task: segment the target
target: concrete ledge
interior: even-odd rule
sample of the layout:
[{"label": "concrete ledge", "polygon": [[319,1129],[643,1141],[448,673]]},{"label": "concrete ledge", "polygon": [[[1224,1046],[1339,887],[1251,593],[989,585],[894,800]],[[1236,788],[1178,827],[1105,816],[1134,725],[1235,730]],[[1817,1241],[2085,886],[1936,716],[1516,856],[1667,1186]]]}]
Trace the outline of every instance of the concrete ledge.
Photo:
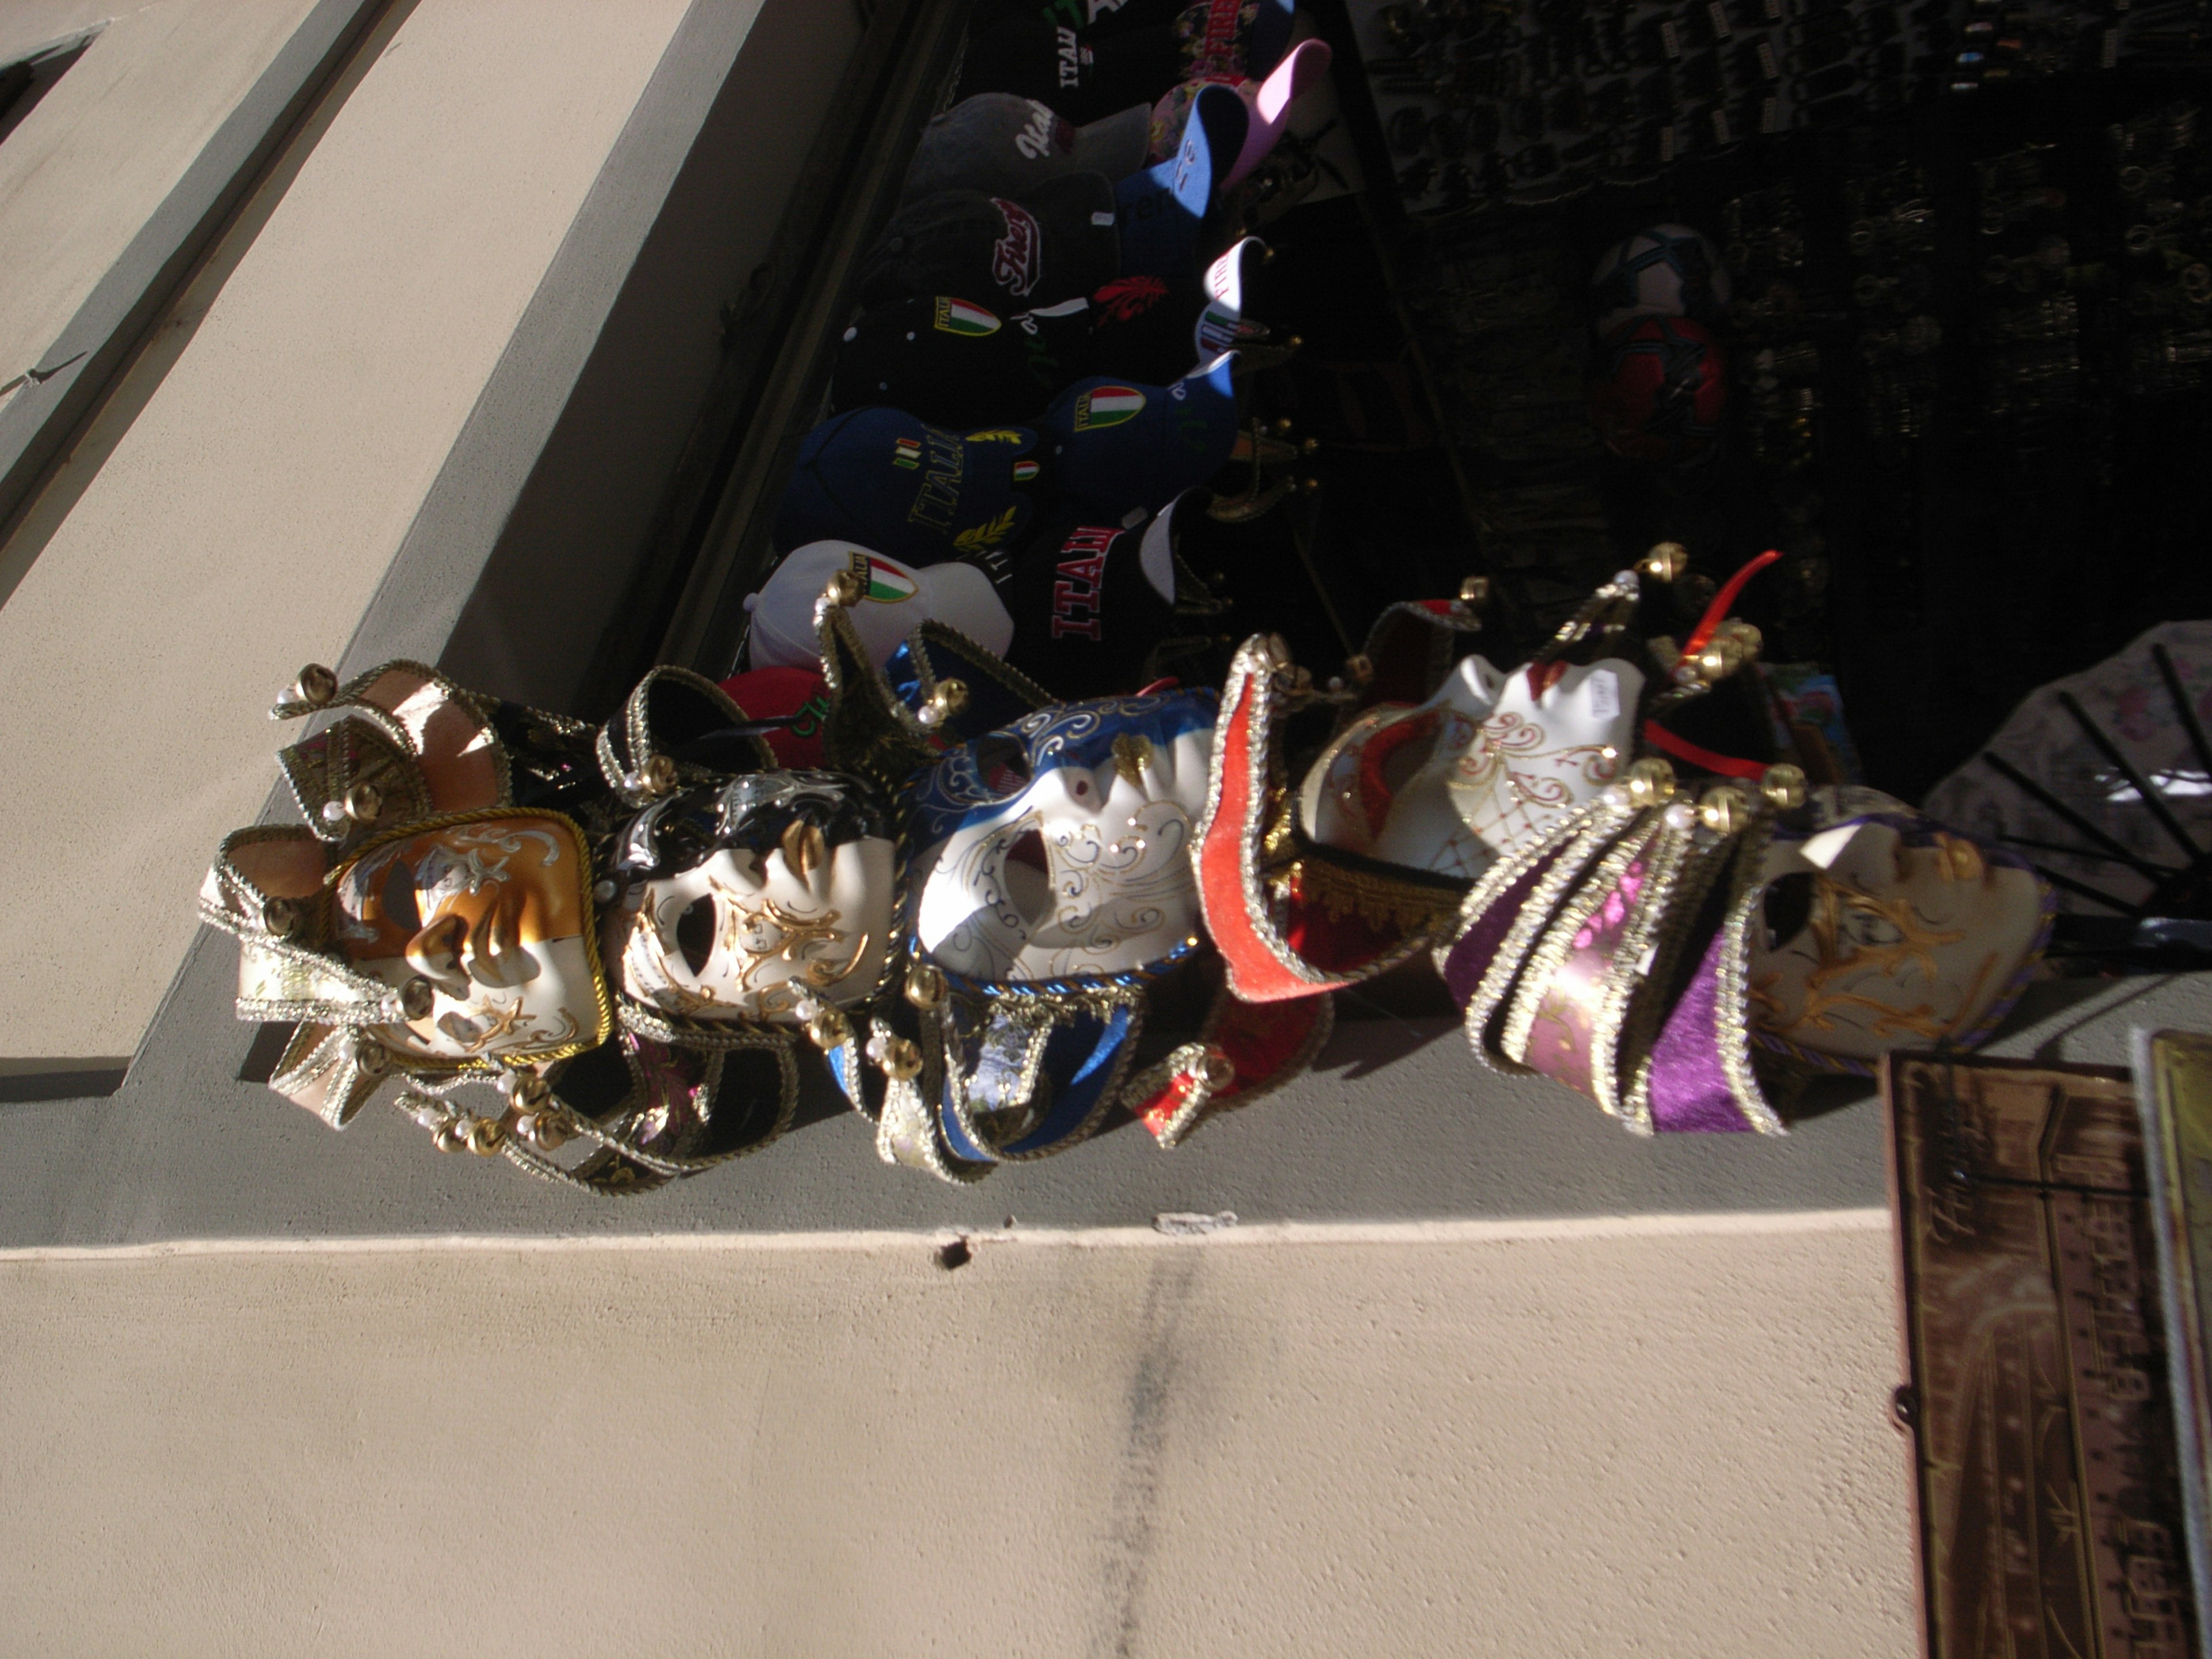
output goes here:
[{"label": "concrete ledge", "polygon": [[[1149,1228],[1160,1212],[1234,1211],[1246,1225],[1857,1211],[1887,1206],[1879,1111],[1869,1085],[1843,1079],[1822,1086],[1790,1136],[1636,1139],[1554,1085],[1495,1076],[1475,1066],[1451,1019],[1347,1019],[1313,1073],[1273,1099],[1206,1125],[1182,1150],[1164,1153],[1128,1123],[1054,1158],[1000,1170],[975,1188],[954,1188],[877,1161],[869,1131],[818,1079],[792,1133],[757,1156],[635,1200],[597,1200],[526,1180],[503,1162],[436,1155],[416,1127],[380,1102],[341,1134],[245,1079],[258,1030],[232,1018],[233,945],[204,934],[122,1089],[106,1099],[51,1100],[0,1106],[0,1159],[12,1172],[0,1203],[0,1249],[144,1244],[189,1240],[955,1231],[985,1235],[1005,1227]],[[2212,975],[2053,983],[2037,988],[1991,1049],[2006,1054],[2124,1065],[2133,1025],[2212,1029]]]}]

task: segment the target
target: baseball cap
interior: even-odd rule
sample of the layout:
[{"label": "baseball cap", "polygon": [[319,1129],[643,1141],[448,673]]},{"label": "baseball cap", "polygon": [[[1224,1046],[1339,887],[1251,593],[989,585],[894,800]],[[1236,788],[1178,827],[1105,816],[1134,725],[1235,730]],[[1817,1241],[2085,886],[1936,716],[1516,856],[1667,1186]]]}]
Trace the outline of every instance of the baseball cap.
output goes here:
[{"label": "baseball cap", "polygon": [[963,100],[986,92],[1008,93],[1045,102],[1072,121],[1085,124],[1109,117],[1135,104],[1150,105],[1162,88],[1186,76],[1186,49],[1173,28],[1132,28],[1106,38],[1042,17],[1007,18],[971,32],[963,61],[959,90]]},{"label": "baseball cap", "polygon": [[1238,433],[1237,396],[1231,379],[1235,354],[1224,354],[1202,369],[1168,386],[1141,386],[1096,376],[1071,386],[1049,408],[1037,426],[1049,447],[1054,483],[1071,506],[1116,519],[1133,507],[1150,512],[1187,489],[1205,483],[1230,459]]},{"label": "baseball cap", "polygon": [[1093,310],[1086,300],[1004,317],[982,306],[947,295],[918,296],[866,312],[845,331],[831,378],[831,409],[837,411],[873,405],[894,407],[954,428],[1031,421],[1063,386],[1087,374],[1120,367],[1093,361]]},{"label": "baseball cap", "polygon": [[930,424],[896,409],[876,407],[849,411],[821,423],[805,440],[774,526],[775,544],[787,549],[827,539],[853,542],[921,566],[975,555],[1018,542],[1043,486],[1040,436],[1028,427],[1009,426],[958,433]]},{"label": "baseball cap", "polygon": [[1223,78],[1263,79],[1273,70],[1289,48],[1295,25],[1295,0],[1203,0],[1178,12],[1176,25],[1189,68],[1186,79]]},{"label": "baseball cap", "polygon": [[781,765],[787,768],[813,769],[823,766],[823,724],[830,709],[825,678],[817,667],[772,666],[750,669],[720,681],[721,687],[752,721],[789,720],[760,733]]},{"label": "baseball cap", "polygon": [[1126,178],[1115,188],[1118,216],[1121,274],[1150,274],[1172,282],[1190,280],[1197,272],[1200,240],[1218,184],[1243,148],[1251,119],[1245,103],[1230,86],[1209,82],[1194,94],[1176,155]]},{"label": "baseball cap", "polygon": [[862,261],[859,295],[865,305],[884,303],[918,295],[949,295],[1000,311],[1018,312],[1084,296],[1116,274],[1120,258],[1115,186],[1103,173],[1065,173],[1011,198],[971,189],[943,191],[901,208]]},{"label": "baseball cap", "polygon": [[754,669],[819,666],[816,607],[833,575],[849,571],[863,581],[862,599],[848,610],[857,635],[877,666],[889,660],[912,631],[927,620],[945,623],[1002,656],[1013,636],[1012,622],[987,575],[973,566],[956,562],[918,568],[844,540],[822,540],[797,548],[779,564],[759,592],[745,601],[751,617],[748,659]]},{"label": "baseball cap", "polygon": [[1079,698],[1137,689],[1152,648],[1173,630],[1176,587],[1170,542],[1172,508],[1136,528],[1065,519],[1024,546],[1018,558],[1010,606],[1016,618],[1008,661],[1062,697]]},{"label": "baseball cap", "polygon": [[[1328,43],[1310,39],[1294,46],[1263,80],[1243,79],[1232,84],[1252,116],[1243,147],[1221,182],[1225,189],[1240,182],[1270,154],[1288,127],[1290,111],[1297,100],[1326,77],[1334,55]],[[1170,90],[1154,106],[1150,121],[1149,153],[1155,159],[1168,155],[1181,131],[1191,101],[1204,82],[1187,82]]]},{"label": "baseball cap", "polygon": [[964,189],[1012,198],[1069,172],[1090,172],[1116,180],[1146,166],[1152,114],[1139,103],[1079,128],[1046,104],[1011,92],[986,92],[964,100],[924,127],[906,178],[902,200],[913,203],[945,191]]},{"label": "baseball cap", "polygon": [[977,0],[970,21],[971,30],[978,33],[1010,19],[1042,18],[1073,26],[1084,40],[1094,42],[1133,29],[1168,28],[1191,3],[1191,0]]}]

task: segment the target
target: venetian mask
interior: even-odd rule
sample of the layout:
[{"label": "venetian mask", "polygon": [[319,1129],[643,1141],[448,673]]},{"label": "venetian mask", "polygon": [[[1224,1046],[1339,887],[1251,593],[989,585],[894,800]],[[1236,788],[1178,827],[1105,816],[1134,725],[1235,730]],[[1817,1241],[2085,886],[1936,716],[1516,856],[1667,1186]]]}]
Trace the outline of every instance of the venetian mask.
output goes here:
[{"label": "venetian mask", "polygon": [[821,1005],[848,1006],[872,996],[886,970],[894,908],[895,851],[881,815],[854,783],[834,773],[777,770],[748,775],[720,786],[696,788],[659,800],[631,820],[618,841],[612,869],[616,894],[603,925],[603,946],[617,986],[626,996],[662,1013],[691,1020],[804,1021]]},{"label": "venetian mask", "polygon": [[2008,1004],[2042,947],[2048,924],[2048,894],[2033,872],[2010,854],[1985,848],[1905,808],[1844,818],[1835,792],[1819,791],[1814,811],[1832,823],[1803,840],[1778,841],[1769,848],[1765,870],[1764,927],[1754,932],[1748,978],[1753,1018],[1763,1031],[1814,1054],[1852,1062],[1870,1062],[1891,1048],[1972,1042]]},{"label": "venetian mask", "polygon": [[1204,809],[1218,699],[1211,690],[1153,695],[1049,707],[951,752],[921,781],[909,830],[917,855],[909,917],[917,944],[945,969],[975,981],[994,982],[1092,978],[1156,967],[1194,947],[1200,917],[1190,851],[1194,823]]},{"label": "venetian mask", "polygon": [[401,991],[410,1018],[404,1025],[377,1028],[386,1044],[400,1053],[447,1060],[538,1060],[572,1052],[603,1040],[609,1024],[590,939],[586,860],[576,831],[568,820],[548,814],[506,812],[448,823],[371,844],[334,874],[337,943],[354,966]]},{"label": "venetian mask", "polygon": [[1612,782],[1625,765],[1644,676],[1618,658],[1579,666],[1541,665],[1502,675],[1481,656],[1461,659],[1434,696],[1419,706],[1384,705],[1366,710],[1335,738],[1307,775],[1298,799],[1303,826],[1315,842],[1398,866],[1473,881],[1496,859],[1526,843]]}]

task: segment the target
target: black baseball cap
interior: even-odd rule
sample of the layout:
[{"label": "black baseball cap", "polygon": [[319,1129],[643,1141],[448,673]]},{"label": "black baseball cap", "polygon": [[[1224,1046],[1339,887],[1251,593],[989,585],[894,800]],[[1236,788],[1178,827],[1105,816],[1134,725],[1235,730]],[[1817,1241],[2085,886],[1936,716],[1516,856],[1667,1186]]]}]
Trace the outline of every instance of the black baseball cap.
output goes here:
[{"label": "black baseball cap", "polygon": [[1011,18],[972,33],[963,63],[959,92],[963,99],[988,92],[1009,93],[1048,104],[1073,123],[1085,124],[1103,119],[1138,102],[1149,106],[1165,89],[1185,78],[1188,60],[1173,28],[1133,29],[1103,39],[1038,18]]},{"label": "black baseball cap", "polygon": [[987,307],[947,295],[919,296],[866,312],[845,331],[831,381],[831,412],[874,405],[895,406],[942,425],[957,428],[999,423],[1029,424],[1066,386],[1099,369],[1092,362],[1093,310],[1080,299],[1048,310],[1002,317]]},{"label": "black baseball cap", "polygon": [[1149,158],[1151,112],[1138,103],[1086,125],[1076,126],[1044,103],[1012,93],[994,92],[967,98],[924,127],[908,173],[902,200],[913,203],[948,190],[967,189],[1013,198],[1068,173],[1092,172],[1116,180],[1144,167]]},{"label": "black baseball cap", "polygon": [[859,289],[863,305],[876,307],[920,295],[948,295],[1004,315],[1085,297],[1118,273],[1120,256],[1114,185],[1103,173],[1073,173],[1049,180],[1015,198],[975,191],[947,191],[900,209],[863,260]]},{"label": "black baseball cap", "polygon": [[1194,0],[979,0],[970,18],[970,32],[978,34],[1008,20],[1036,21],[1075,28],[1085,40],[1094,42],[1133,30],[1172,27],[1178,17],[1192,5]]},{"label": "black baseball cap", "polygon": [[1017,556],[1008,606],[1014,619],[1013,642],[1006,655],[1014,666],[1059,696],[1073,699],[1137,690],[1149,677],[1144,666],[1154,647],[1175,631],[1176,580],[1170,542],[1173,507],[1133,526],[1062,517],[1024,543]]},{"label": "black baseball cap", "polygon": [[1114,187],[1118,211],[1119,273],[1150,275],[1177,285],[1198,281],[1202,269],[1200,256],[1218,186],[1241,153],[1251,120],[1249,108],[1235,90],[1221,83],[1207,83],[1192,98],[1176,155],[1126,178]]},{"label": "black baseball cap", "polygon": [[945,430],[896,409],[871,407],[834,416],[816,428],[804,441],[774,526],[775,544],[784,551],[817,541],[848,542],[919,568],[1020,544],[1038,501],[1049,489],[1039,434],[1029,428],[1009,426],[961,432]]}]

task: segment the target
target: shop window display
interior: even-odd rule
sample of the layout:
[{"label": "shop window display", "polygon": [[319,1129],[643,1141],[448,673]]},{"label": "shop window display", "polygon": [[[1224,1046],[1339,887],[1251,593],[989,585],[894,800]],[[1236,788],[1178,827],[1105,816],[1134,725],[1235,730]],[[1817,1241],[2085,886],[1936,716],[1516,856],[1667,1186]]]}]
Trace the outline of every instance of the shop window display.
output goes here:
[{"label": "shop window display", "polygon": [[[743,631],[702,674],[657,666],[611,711],[518,708],[404,662],[353,679],[308,668],[275,712],[313,726],[280,760],[306,823],[239,831],[221,849],[201,910],[240,941],[240,1016],[286,1028],[273,1087],[339,1128],[384,1094],[433,1138],[594,1194],[641,1194],[769,1146],[817,1086],[868,1119],[880,1177],[969,1182],[1133,1122],[1170,1152],[1218,1112],[1255,1104],[1313,1063],[1340,1011],[1456,1010],[1472,1096],[1487,1073],[1540,1078],[1636,1134],[1785,1133],[1822,1073],[1866,1078],[1973,1050],[2037,978],[2201,967],[2212,950],[2212,574],[2201,553],[2212,415],[2212,173],[2184,7],[2118,13],[1766,0],[1604,9],[1253,0],[986,0],[850,279],[808,421],[791,435]],[[1932,1122],[1956,1104],[1949,1080],[1912,1109]]]}]

